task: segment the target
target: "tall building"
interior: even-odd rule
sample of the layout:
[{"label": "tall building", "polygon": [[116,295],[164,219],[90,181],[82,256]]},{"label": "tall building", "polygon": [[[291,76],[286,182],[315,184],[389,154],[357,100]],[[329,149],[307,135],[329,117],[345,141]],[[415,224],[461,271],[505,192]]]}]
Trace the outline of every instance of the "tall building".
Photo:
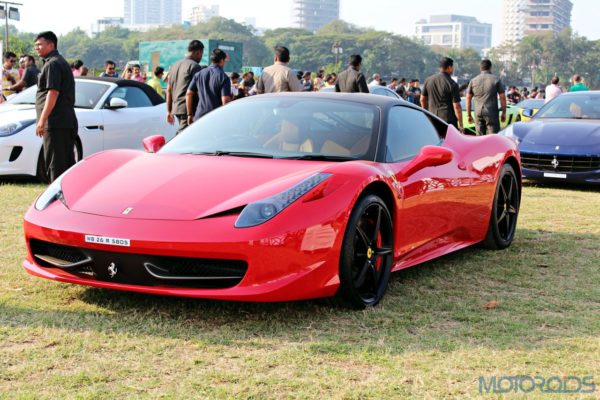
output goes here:
[{"label": "tall building", "polygon": [[515,43],[529,35],[545,32],[551,32],[558,33],[570,26],[572,3],[570,0],[503,0],[503,24],[502,43]]},{"label": "tall building", "polygon": [[161,26],[177,24],[181,24],[182,20],[182,0],[124,0],[124,18],[126,26],[133,29],[144,29],[144,28]]},{"label": "tall building", "polygon": [[487,23],[481,23],[476,18],[468,16],[452,15],[434,15],[429,17],[429,21],[423,20],[416,23],[416,38],[423,40],[426,45],[433,45],[451,48],[472,48],[480,52],[491,47],[492,25]]},{"label": "tall building", "polygon": [[104,17],[106,18],[98,19],[92,26],[91,32],[93,36],[97,35],[102,32],[104,32],[107,28],[116,27],[122,27],[124,24],[124,17]]},{"label": "tall building", "polygon": [[311,32],[316,32],[323,26],[334,20],[339,19],[340,1],[338,0],[293,0],[292,10],[293,14],[292,18],[292,23],[294,27],[307,30]]},{"label": "tall building", "polygon": [[190,19],[191,24],[193,25],[206,22],[212,18],[220,16],[220,10],[219,5],[199,5],[194,7],[193,7],[191,12]]}]

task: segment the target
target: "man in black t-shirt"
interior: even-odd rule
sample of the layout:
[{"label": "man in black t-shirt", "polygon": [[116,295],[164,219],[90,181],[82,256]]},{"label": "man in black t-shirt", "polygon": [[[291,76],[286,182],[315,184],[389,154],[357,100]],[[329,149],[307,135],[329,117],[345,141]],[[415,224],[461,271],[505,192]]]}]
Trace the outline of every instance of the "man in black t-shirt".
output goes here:
[{"label": "man in black t-shirt", "polygon": [[421,106],[448,123],[463,130],[462,111],[458,85],[451,77],[454,72],[453,61],[451,58],[443,57],[440,62],[440,72],[428,78],[424,85],[420,100]]},{"label": "man in black t-shirt", "polygon": [[25,69],[22,76],[20,80],[13,85],[7,89],[17,92],[38,84],[38,76],[40,73],[40,71],[35,64],[35,60],[33,56],[29,55],[24,55],[22,58]]},{"label": "man in black t-shirt", "polygon": [[509,90],[509,91],[506,97],[507,97],[508,103],[514,105],[520,102],[521,100],[521,95],[515,86],[512,86]]},{"label": "man in black t-shirt", "polygon": [[40,75],[36,95],[36,111],[37,117],[36,134],[42,138],[47,179],[52,182],[75,163],[74,148],[76,141],[78,125],[74,109],[75,99],[75,82],[69,64],[57,51],[57,37],[53,32],[47,31],[39,34],[35,41],[35,48],[39,56],[45,61]]}]

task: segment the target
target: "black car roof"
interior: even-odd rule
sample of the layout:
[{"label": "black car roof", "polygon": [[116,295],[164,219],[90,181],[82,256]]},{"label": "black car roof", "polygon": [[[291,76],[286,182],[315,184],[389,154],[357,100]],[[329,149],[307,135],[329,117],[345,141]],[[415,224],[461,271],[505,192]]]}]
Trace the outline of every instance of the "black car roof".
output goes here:
[{"label": "black car roof", "polygon": [[313,98],[337,100],[366,104],[377,106],[386,111],[391,107],[398,105],[409,107],[424,112],[443,123],[446,124],[443,120],[426,110],[410,102],[400,99],[368,93],[350,93],[328,92],[286,92],[284,93],[276,93],[257,95],[263,98],[285,96],[285,97],[301,99]]},{"label": "black car roof", "polygon": [[284,96],[289,97],[296,97],[300,99],[313,98],[340,100],[359,103],[368,104],[384,107],[400,104],[414,107],[414,105],[406,101],[385,96],[370,94],[372,93],[349,93],[327,92],[294,92],[296,93],[287,92],[285,93],[276,93],[259,95],[262,97]]},{"label": "black car roof", "polygon": [[148,96],[154,106],[165,102],[164,98],[159,95],[154,89],[145,83],[139,82],[138,81],[121,78],[95,77],[77,77],[76,80],[87,80],[94,81],[107,82],[114,83],[121,87],[137,87],[141,89]]}]

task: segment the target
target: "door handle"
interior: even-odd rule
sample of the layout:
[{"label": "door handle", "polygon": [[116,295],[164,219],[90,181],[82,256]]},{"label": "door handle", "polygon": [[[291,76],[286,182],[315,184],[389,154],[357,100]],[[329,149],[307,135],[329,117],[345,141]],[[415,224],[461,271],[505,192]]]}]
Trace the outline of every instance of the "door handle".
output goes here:
[{"label": "door handle", "polygon": [[88,131],[91,131],[104,130],[104,126],[102,125],[98,125],[94,126],[87,126],[83,127]]}]

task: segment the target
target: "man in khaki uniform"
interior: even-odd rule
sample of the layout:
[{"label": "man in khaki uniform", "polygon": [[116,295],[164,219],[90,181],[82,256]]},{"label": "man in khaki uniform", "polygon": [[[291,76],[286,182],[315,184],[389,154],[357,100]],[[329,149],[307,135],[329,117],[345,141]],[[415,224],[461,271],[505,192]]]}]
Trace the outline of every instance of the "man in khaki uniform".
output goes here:
[{"label": "man in khaki uniform", "polygon": [[[498,133],[501,127],[500,120],[505,123],[506,117],[506,101],[505,87],[499,78],[492,74],[492,64],[490,60],[485,59],[480,62],[481,73],[471,80],[467,89],[466,103],[468,122],[473,124],[473,117],[471,111],[471,102],[474,98],[475,108],[475,114],[476,130],[478,135],[484,135],[488,133]],[[500,101],[502,114],[499,119],[498,98]]]},{"label": "man in khaki uniform", "polygon": [[286,47],[278,46],[275,49],[274,64],[264,69],[257,84],[257,92],[260,94],[266,93],[289,92],[300,92],[304,89],[296,74],[288,65],[290,58],[289,51]]}]

